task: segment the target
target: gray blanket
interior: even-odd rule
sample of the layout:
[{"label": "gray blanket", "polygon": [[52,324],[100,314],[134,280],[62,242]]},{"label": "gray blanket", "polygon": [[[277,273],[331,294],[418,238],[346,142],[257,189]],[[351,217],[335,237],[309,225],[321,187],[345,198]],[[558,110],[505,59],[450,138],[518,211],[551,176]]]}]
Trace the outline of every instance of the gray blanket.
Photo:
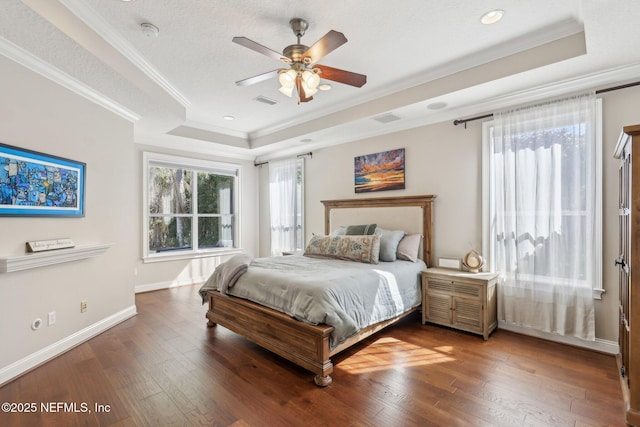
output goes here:
[{"label": "gray blanket", "polygon": [[[287,314],[298,320],[313,324],[326,324],[335,327],[329,343],[332,349],[364,327],[396,316],[420,304],[421,300],[420,271],[427,268],[423,262],[412,263],[407,261],[385,262],[375,265],[349,261],[321,259],[294,255],[254,259],[245,273],[238,278],[233,287],[227,289],[228,294],[255,302]],[[207,290],[216,289],[214,281],[208,280],[201,290],[205,295]]]},{"label": "gray blanket", "polygon": [[199,292],[202,298],[203,304],[206,302],[206,294],[209,289],[218,289],[221,293],[226,294],[228,289],[233,287],[242,274],[246,272],[253,258],[251,256],[244,254],[238,254],[233,256],[226,261],[217,266],[213,273],[201,288]]}]

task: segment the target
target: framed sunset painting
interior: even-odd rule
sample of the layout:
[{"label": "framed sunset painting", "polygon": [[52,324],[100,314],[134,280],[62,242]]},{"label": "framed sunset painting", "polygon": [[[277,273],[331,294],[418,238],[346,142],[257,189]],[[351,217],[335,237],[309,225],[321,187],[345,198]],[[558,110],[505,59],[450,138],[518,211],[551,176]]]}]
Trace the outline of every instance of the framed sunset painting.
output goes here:
[{"label": "framed sunset painting", "polygon": [[405,189],[405,148],[354,157],[355,192],[358,193],[401,189]]}]

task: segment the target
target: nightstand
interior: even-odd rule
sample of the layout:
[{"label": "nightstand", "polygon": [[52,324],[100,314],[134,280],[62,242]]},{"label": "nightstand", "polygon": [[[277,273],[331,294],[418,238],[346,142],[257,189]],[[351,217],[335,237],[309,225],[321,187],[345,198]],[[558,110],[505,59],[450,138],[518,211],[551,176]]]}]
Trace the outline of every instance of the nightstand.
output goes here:
[{"label": "nightstand", "polygon": [[498,279],[498,273],[472,273],[449,269],[439,268],[431,268],[422,272],[422,324],[429,322],[479,334],[486,340],[491,332],[497,328],[497,307],[496,286]]}]

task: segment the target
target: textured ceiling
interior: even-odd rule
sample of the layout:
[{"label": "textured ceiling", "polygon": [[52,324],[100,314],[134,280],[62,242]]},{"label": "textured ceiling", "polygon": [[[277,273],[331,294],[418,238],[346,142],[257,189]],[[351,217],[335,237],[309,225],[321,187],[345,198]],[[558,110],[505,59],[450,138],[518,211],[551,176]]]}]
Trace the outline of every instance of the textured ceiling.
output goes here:
[{"label": "textured ceiling", "polygon": [[[488,111],[546,96],[632,80],[639,75],[640,2],[633,0],[545,0],[529,1],[407,0],[391,2],[364,0],[334,1],[280,0],[218,1],[204,0],[3,0],[3,12],[0,16],[0,54],[2,45],[16,47],[130,112],[139,119],[134,123],[137,142],[242,156],[266,158],[283,153],[337,143]],[[287,22],[294,17],[306,18],[310,25],[301,43],[310,46],[332,29],[344,33],[349,41],[323,58],[320,64],[368,75],[367,83],[361,89],[333,82],[331,91],[317,93],[311,102],[299,105],[279,92],[276,78],[246,87],[235,86],[235,81],[282,67],[277,61],[231,42],[233,36],[244,36],[278,52],[296,40]],[[478,20],[483,13],[496,8],[505,10],[504,20],[494,25],[482,25]],[[160,30],[157,38],[146,37],[139,28],[142,22],[152,23]],[[385,124],[371,119],[391,112],[400,119]],[[259,95],[278,101],[274,106],[254,101]],[[426,107],[439,101],[447,105],[438,111]],[[223,119],[227,114],[236,117],[232,122]]]}]

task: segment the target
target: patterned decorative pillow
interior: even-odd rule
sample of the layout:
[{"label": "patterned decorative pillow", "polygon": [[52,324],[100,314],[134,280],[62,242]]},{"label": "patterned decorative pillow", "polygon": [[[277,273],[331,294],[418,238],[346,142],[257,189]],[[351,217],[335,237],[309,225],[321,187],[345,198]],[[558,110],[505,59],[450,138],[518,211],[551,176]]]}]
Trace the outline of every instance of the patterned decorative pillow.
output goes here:
[{"label": "patterned decorative pillow", "polygon": [[329,236],[313,236],[309,242],[303,255],[313,257],[330,258],[354,261],[374,264],[378,264],[380,245],[380,235],[375,234],[373,235],[355,235],[351,236],[347,235]]}]

